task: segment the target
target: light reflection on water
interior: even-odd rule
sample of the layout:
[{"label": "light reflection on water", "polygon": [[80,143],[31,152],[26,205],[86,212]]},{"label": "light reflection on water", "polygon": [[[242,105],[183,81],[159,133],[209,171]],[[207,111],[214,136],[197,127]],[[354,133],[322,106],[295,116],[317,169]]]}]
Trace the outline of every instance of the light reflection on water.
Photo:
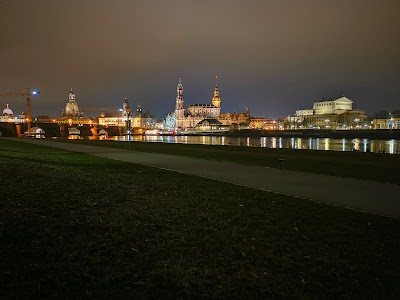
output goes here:
[{"label": "light reflection on water", "polygon": [[[344,151],[374,152],[381,153],[400,154],[400,140],[384,140],[360,139],[357,138],[353,139],[315,138],[311,137],[306,140],[295,137],[260,137],[262,138],[244,137],[214,136],[131,136],[131,141],[153,142],[170,143],[196,144],[213,145],[245,146],[250,147],[281,148],[302,149],[321,150]],[[108,140],[121,141],[129,140],[124,136],[116,136],[114,137],[109,137]]]}]

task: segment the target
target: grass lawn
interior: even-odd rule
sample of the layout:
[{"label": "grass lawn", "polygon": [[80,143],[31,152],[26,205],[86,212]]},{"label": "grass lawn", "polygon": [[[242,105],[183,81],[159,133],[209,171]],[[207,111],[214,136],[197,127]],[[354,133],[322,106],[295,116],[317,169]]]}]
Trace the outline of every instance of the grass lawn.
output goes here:
[{"label": "grass lawn", "polygon": [[[398,184],[400,184],[399,168],[400,164],[400,155],[396,155],[373,153],[349,152],[306,150],[283,149],[255,148],[247,147],[225,146],[195,145],[131,142],[131,150],[147,152],[170,154],[238,163],[279,168],[279,158],[285,159],[283,167],[290,170],[330,175],[350,178],[363,179]],[[125,149],[125,142],[105,141],[74,140],[57,140],[59,141]]]},{"label": "grass lawn", "polygon": [[400,297],[400,221],[336,207],[191,176],[87,155],[0,139],[0,168],[2,191],[0,199],[0,298],[133,298],[137,297],[160,298],[214,297],[265,298],[367,298],[394,299]]}]

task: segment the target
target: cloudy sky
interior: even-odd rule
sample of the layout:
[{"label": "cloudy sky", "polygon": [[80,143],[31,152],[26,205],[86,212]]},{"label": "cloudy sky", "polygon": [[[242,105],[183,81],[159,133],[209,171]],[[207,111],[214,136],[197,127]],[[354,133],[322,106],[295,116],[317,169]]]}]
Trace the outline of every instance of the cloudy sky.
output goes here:
[{"label": "cloudy sky", "polygon": [[[350,0],[161,0],[0,0],[0,92],[12,91],[26,87],[37,88],[42,94],[33,100],[33,115],[58,115],[67,101],[70,88],[74,89],[79,107],[93,108],[119,108],[125,96],[133,107],[138,101],[145,110],[149,110],[159,118],[174,110],[177,80],[181,76],[184,84],[185,104],[210,103],[215,82],[215,75],[219,76],[223,112],[238,112],[249,108],[253,116],[277,117],[286,116],[301,108],[311,108],[313,100],[344,95],[354,100],[354,106],[370,113],[400,108],[400,1]],[[10,102],[16,113],[25,110],[23,100],[0,98],[1,107]]]}]

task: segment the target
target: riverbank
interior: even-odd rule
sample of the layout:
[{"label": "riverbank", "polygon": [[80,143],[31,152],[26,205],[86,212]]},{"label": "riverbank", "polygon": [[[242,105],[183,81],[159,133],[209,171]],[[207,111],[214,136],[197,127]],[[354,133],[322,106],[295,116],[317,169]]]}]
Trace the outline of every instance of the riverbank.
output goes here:
[{"label": "riverbank", "polygon": [[[205,134],[201,132],[187,134],[187,136],[208,136],[213,135],[217,136],[240,137],[302,137],[307,138],[311,137],[328,138],[362,138],[388,140],[393,139],[400,140],[400,130],[391,130],[387,129],[373,130],[308,130],[267,130],[243,129],[243,130],[219,132],[217,133],[210,133]],[[65,127],[63,132],[60,131],[61,127],[56,123],[42,123],[34,122],[31,126],[38,126],[44,130],[46,138],[68,136],[68,132]],[[3,136],[12,137],[17,137],[17,132],[16,125],[11,123],[0,123],[0,130]],[[89,125],[85,125],[81,126],[72,126],[79,128],[82,136],[86,137],[93,136],[93,126]],[[121,135],[121,128],[114,126],[105,127],[107,128],[99,127],[97,131],[101,129],[106,129],[109,136],[116,136]],[[185,135],[183,132],[179,135]]]},{"label": "riverbank", "polygon": [[397,298],[400,294],[398,285],[400,262],[400,223],[396,220],[356,212],[336,207],[186,175],[77,153],[7,141],[0,140],[1,169],[7,193],[0,200],[1,221],[3,228],[0,247],[2,255],[0,277],[2,284],[0,295],[5,298],[25,297],[48,298],[69,297],[109,298],[117,295],[121,298],[180,298],[207,297],[236,298],[367,298]]},{"label": "riverbank", "polygon": [[379,139],[386,140],[395,139],[400,140],[400,130],[391,130],[387,129],[375,130],[258,130],[248,129],[232,132],[227,132],[223,135],[229,136],[252,137],[302,137],[306,138],[310,137],[331,138],[358,138]]},{"label": "riverbank", "polygon": [[[279,149],[232,146],[180,144],[148,143],[138,142],[130,142],[130,150],[155,153],[176,155],[230,162],[275,168],[280,168],[282,161],[282,168],[289,170],[322,174],[358,179],[363,179],[381,182],[400,184],[400,180],[398,173],[400,162],[400,155],[392,155],[380,153],[347,152],[327,151],[318,151],[295,149]],[[78,140],[60,140],[56,139],[55,141],[64,142],[86,145],[124,149],[128,149],[128,143],[112,141]]]}]

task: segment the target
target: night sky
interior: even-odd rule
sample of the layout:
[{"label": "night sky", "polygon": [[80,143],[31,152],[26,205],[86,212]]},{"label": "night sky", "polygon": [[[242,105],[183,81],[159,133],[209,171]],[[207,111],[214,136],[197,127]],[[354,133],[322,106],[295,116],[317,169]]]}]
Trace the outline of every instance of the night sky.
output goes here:
[{"label": "night sky", "polygon": [[[46,0],[0,0],[0,92],[7,92],[26,87],[37,88],[42,94],[32,100],[32,114],[58,116],[68,99],[69,89],[73,87],[79,107],[119,108],[125,96],[134,107],[139,101],[144,110],[149,110],[159,119],[174,110],[178,78],[183,77],[185,104],[210,103],[215,82],[215,74],[219,76],[223,112],[242,112],[248,107],[253,116],[277,117],[290,115],[297,109],[311,108],[314,100],[344,95],[353,100],[355,107],[371,113],[381,110],[391,111],[400,108],[400,1],[333,0],[259,0],[72,0],[64,1]],[[0,98],[1,109],[9,102],[15,113],[25,112],[24,100]],[[98,115],[100,112],[86,112],[87,115]]]}]

